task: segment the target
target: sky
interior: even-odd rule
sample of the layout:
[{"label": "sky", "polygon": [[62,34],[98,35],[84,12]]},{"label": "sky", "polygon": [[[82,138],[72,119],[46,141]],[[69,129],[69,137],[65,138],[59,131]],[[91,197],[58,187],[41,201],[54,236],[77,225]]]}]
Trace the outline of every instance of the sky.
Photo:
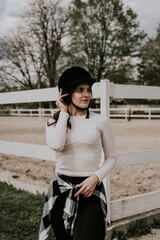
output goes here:
[{"label": "sky", "polygon": [[[156,33],[156,30],[160,21],[160,13],[159,15],[160,9],[160,0],[121,0],[123,1],[125,6],[129,6],[137,13],[138,17],[138,21],[140,22],[140,26],[150,37],[154,37]],[[17,16],[16,16],[19,11],[20,13],[25,6],[25,5],[28,0],[0,0],[0,36],[4,35],[18,24],[18,20]],[[66,2],[64,3],[71,1],[69,0],[63,0]]]}]

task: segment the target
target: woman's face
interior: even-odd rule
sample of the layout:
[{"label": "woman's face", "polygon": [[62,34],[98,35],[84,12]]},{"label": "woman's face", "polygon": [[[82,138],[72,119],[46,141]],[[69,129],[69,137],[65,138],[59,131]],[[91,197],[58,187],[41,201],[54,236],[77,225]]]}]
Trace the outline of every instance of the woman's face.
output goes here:
[{"label": "woman's face", "polygon": [[92,95],[91,86],[90,88],[89,84],[85,83],[81,83],[76,89],[73,93],[71,97],[72,98],[72,102],[77,106],[81,108],[87,108],[90,102]]}]

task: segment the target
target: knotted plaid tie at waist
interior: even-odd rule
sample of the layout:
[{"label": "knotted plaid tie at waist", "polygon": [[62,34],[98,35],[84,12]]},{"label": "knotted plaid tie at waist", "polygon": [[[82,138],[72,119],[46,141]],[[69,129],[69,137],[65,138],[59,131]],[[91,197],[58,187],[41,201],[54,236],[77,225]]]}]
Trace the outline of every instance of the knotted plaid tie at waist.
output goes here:
[{"label": "knotted plaid tie at waist", "polygon": [[[55,202],[58,196],[67,191],[68,191],[68,195],[65,202],[65,206],[63,210],[63,214],[62,218],[64,219],[64,225],[68,235],[73,236],[73,232],[78,209],[79,201],[79,195],[76,197],[74,196],[77,191],[76,186],[76,185],[69,182],[64,181],[56,172],[53,177],[46,196],[41,221],[39,233],[39,240],[45,240],[49,236],[49,232],[51,227],[51,213]],[[107,208],[105,192],[103,184],[100,190],[97,186],[93,192],[93,195],[95,195],[100,198],[100,202],[103,213],[104,219],[105,224],[106,222]]]}]

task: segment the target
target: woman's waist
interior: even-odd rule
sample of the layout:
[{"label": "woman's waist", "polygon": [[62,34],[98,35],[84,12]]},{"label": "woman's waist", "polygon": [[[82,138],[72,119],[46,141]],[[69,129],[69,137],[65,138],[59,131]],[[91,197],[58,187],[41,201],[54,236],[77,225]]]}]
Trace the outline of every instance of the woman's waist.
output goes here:
[{"label": "woman's waist", "polygon": [[73,184],[78,184],[85,180],[88,176],[70,176],[62,174],[58,174],[61,179],[66,182],[69,182]]},{"label": "woman's waist", "polygon": [[78,178],[76,177],[84,178],[84,179],[89,176],[95,173],[99,168],[99,164],[95,164],[89,165],[86,164],[77,166],[76,164],[76,166],[72,164],[73,165],[67,165],[61,164],[58,162],[57,161],[55,171],[61,175],[70,176],[68,177],[73,177]]},{"label": "woman's waist", "polygon": [[[90,176],[70,176],[62,174],[57,173],[59,174],[58,175],[64,182],[68,182],[74,185],[80,184],[82,182],[87,178]],[[100,182],[102,183],[96,185],[96,189],[98,190],[102,190],[103,184],[103,182]]]}]

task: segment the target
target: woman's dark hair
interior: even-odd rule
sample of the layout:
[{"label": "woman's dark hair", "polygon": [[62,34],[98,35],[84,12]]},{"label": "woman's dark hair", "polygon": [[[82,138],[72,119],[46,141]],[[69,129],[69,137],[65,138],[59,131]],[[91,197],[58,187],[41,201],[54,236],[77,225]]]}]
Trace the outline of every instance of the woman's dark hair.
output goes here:
[{"label": "woman's dark hair", "polygon": [[[56,125],[57,122],[59,117],[60,111],[57,111],[53,116],[53,118],[54,122],[49,123],[49,121],[47,121],[47,125],[49,125],[47,126]],[[70,130],[71,128],[70,116],[67,121],[67,126]],[[69,112],[68,111],[68,113],[69,113]]]}]

